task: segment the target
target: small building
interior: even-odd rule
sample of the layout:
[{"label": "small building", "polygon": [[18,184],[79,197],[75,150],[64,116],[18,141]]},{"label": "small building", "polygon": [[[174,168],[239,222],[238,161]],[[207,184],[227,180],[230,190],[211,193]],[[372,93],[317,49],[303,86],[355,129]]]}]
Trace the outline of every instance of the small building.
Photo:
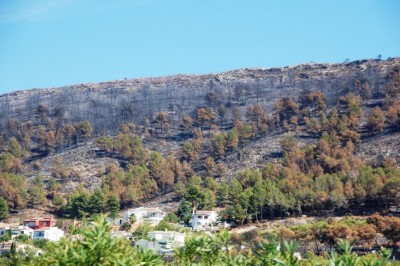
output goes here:
[{"label": "small building", "polygon": [[32,245],[28,244],[22,244],[10,241],[6,244],[4,244],[0,243],[0,256],[4,256],[8,255],[11,251],[12,245],[15,245],[16,248],[15,248],[17,252],[20,252],[26,255],[31,254],[35,256],[39,256],[43,254],[43,250],[39,249]]},{"label": "small building", "polygon": [[51,227],[55,226],[56,222],[56,221],[54,218],[50,217],[45,217],[43,218],[38,218],[28,219],[23,221],[23,225],[35,230],[36,229]]},{"label": "small building", "polygon": [[2,256],[6,255],[10,253],[12,243],[10,242],[6,243],[0,243],[0,256]]},{"label": "small building", "polygon": [[35,230],[34,231],[32,235],[32,239],[34,240],[39,239],[45,239],[51,241],[56,241],[60,240],[60,238],[64,237],[64,231],[56,227],[46,227],[48,228],[43,228]]},{"label": "small building", "polygon": [[140,208],[131,209],[125,212],[124,221],[126,223],[129,219],[130,215],[134,214],[136,218],[136,223],[142,224],[143,223],[147,221],[154,225],[157,225],[166,215],[166,213],[157,208],[152,208],[138,207]]},{"label": "small building", "polygon": [[17,244],[16,249],[17,252],[22,252],[24,254],[34,254],[35,256],[39,256],[43,254],[43,250],[35,247],[35,246],[28,244]]},{"label": "small building", "polygon": [[126,239],[132,241],[133,241],[133,237],[132,234],[125,231],[112,231],[110,234],[112,238],[121,238]]},{"label": "small building", "polygon": [[71,230],[69,229],[80,227],[82,226],[82,221],[74,219],[61,219],[57,221],[58,223],[57,227],[58,227],[62,230],[63,230],[65,234],[69,232]]},{"label": "small building", "polygon": [[148,233],[148,237],[151,239],[153,239],[159,242],[172,242],[182,244],[184,244],[185,240],[186,234],[173,231],[153,231]]},{"label": "small building", "polygon": [[154,231],[148,233],[148,239],[141,239],[135,242],[135,245],[143,249],[152,249],[155,253],[160,254],[168,255],[173,253],[174,249],[184,246],[186,234],[172,231]]},{"label": "small building", "polygon": [[10,229],[11,233],[11,237],[14,238],[20,235],[26,235],[31,238],[34,231],[34,230],[27,226],[19,226],[15,227],[11,227]]},{"label": "small building", "polygon": [[4,235],[9,231],[10,231],[10,229],[14,227],[18,227],[20,225],[17,223],[11,223],[13,224],[7,223],[0,223],[0,237]]},{"label": "small building", "polygon": [[4,235],[10,230],[10,226],[2,226],[4,227],[0,227],[0,237]]},{"label": "small building", "polygon": [[193,230],[205,230],[210,229],[217,223],[218,219],[218,213],[214,211],[209,211],[197,210],[192,213],[191,226]]},{"label": "small building", "polygon": [[106,220],[108,224],[115,226],[121,226],[127,221],[123,218],[125,217],[119,217],[115,218],[107,217]]}]

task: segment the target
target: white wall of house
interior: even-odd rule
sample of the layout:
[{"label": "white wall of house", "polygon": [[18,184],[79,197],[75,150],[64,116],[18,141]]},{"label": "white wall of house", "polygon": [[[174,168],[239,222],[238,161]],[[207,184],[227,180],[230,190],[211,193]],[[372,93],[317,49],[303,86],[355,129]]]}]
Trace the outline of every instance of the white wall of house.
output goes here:
[{"label": "white wall of house", "polygon": [[43,250],[39,249],[32,245],[28,244],[18,244],[16,248],[16,251],[21,252],[25,254],[29,253],[33,251],[35,255],[35,256],[39,256],[43,254]]},{"label": "white wall of house", "polygon": [[150,249],[157,253],[160,249],[161,245],[156,242],[157,241],[152,241],[144,239],[141,239],[135,242],[135,246],[138,246],[139,248],[147,250]]},{"label": "white wall of house", "polygon": [[32,235],[32,238],[33,240],[38,239],[46,239],[50,241],[56,241],[60,240],[60,238],[64,237],[64,232],[60,229],[56,227],[48,227],[50,228],[46,228],[35,230],[34,231]]},{"label": "white wall of house", "polygon": [[182,243],[182,245],[185,241],[185,236],[187,236],[183,233],[176,232],[172,231],[153,231],[148,233],[148,237],[151,239],[155,239],[157,241],[165,241],[165,242],[169,241],[173,242]]},{"label": "white wall of house", "polygon": [[131,209],[125,212],[124,218],[124,222],[128,221],[131,214],[135,214],[137,223],[141,224],[147,221],[155,225],[159,223],[166,215],[166,213],[156,208],[147,208],[141,207],[139,208]]},{"label": "white wall of house", "polygon": [[110,217],[107,217],[106,219],[109,224],[116,226],[120,226],[124,224],[125,222],[125,218],[123,217],[118,217],[114,219]]},{"label": "white wall of house", "polygon": [[158,212],[150,212],[148,213],[148,217],[143,219],[145,220],[143,221],[148,221],[153,224],[157,224],[161,221],[162,221],[166,214],[164,212],[160,212],[156,211]]},{"label": "white wall of house", "polygon": [[192,216],[191,225],[194,231],[195,230],[201,230],[211,226],[218,221],[218,213],[214,211],[198,211],[193,213],[192,212]]},{"label": "white wall of house", "polygon": [[150,240],[145,239],[141,239],[135,242],[135,245],[143,249],[150,249],[159,254],[172,254],[174,249],[178,248],[184,245],[186,234],[182,233],[170,231],[153,231],[148,233],[148,237]]},{"label": "white wall of house", "polygon": [[3,236],[9,229],[10,231],[10,227],[3,227],[1,228],[0,229],[0,236]]},{"label": "white wall of house", "polygon": [[28,237],[32,237],[34,230],[26,226],[17,226],[19,227],[11,228],[11,234],[13,238],[23,234],[27,235]]}]

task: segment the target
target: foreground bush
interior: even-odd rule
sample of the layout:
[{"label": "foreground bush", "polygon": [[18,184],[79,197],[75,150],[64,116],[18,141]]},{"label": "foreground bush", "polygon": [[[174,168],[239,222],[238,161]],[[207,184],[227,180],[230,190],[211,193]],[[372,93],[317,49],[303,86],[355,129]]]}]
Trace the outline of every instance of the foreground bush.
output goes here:
[{"label": "foreground bush", "polygon": [[82,230],[83,240],[64,240],[54,243],[49,243],[46,247],[44,254],[37,259],[32,265],[41,265],[45,266],[52,265],[56,266],[79,265],[107,266],[118,265],[163,265],[163,260],[149,251],[144,251],[131,247],[129,242],[124,239],[112,238],[109,232],[110,228],[103,217],[98,217],[86,230]]},{"label": "foreground bush", "polygon": [[132,265],[155,266],[159,265],[206,266],[220,266],[224,265],[239,266],[269,266],[280,265],[295,266],[309,265],[372,266],[400,265],[399,263],[388,261],[392,253],[388,250],[383,250],[374,254],[369,254],[365,256],[360,256],[352,252],[352,247],[348,241],[338,241],[337,250],[323,256],[317,256],[311,252],[302,256],[297,250],[297,244],[293,242],[285,242],[281,243],[272,241],[268,243],[263,240],[244,246],[235,244],[235,238],[226,231],[213,236],[203,235],[188,235],[184,246],[176,250],[174,256],[167,259],[168,263],[160,256],[156,255],[151,251],[145,251],[131,247],[130,243],[124,239],[112,238],[109,232],[110,228],[103,217],[98,217],[95,221],[81,231],[82,239],[78,240],[65,239],[58,242],[47,242],[43,255],[38,257],[28,256],[14,252],[7,257],[0,259],[0,265],[31,265],[46,266],[53,265],[57,266],[88,265],[95,266]]}]

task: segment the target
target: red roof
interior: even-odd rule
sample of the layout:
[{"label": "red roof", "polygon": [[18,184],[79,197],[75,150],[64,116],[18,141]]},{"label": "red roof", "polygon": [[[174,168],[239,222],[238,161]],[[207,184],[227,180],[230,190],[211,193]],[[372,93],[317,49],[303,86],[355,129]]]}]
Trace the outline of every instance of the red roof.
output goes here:
[{"label": "red roof", "polygon": [[[25,225],[33,229],[39,229],[43,227],[49,227],[55,225],[56,221],[53,217],[44,217],[42,218],[38,218],[28,219],[24,220],[24,225]],[[31,224],[34,223],[33,225]]]}]

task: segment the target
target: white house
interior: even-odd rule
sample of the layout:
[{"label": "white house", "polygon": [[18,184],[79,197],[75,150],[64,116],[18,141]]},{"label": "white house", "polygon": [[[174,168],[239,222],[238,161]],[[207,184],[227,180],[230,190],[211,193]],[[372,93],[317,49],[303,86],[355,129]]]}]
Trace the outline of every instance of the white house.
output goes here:
[{"label": "white house", "polygon": [[43,254],[43,250],[39,249],[32,245],[28,244],[18,244],[16,247],[16,251],[19,252],[21,252],[25,254],[32,254],[32,252],[35,256],[39,256]]},{"label": "white house", "polygon": [[18,227],[19,226],[18,223],[12,223],[14,224],[6,223],[0,223],[0,237],[7,233],[10,229],[14,227]]},{"label": "white house", "polygon": [[16,227],[11,227],[10,229],[11,233],[11,237],[13,238],[24,234],[28,236],[28,237],[32,237],[34,230],[30,228],[27,226],[18,226]]},{"label": "white house", "polygon": [[56,241],[60,240],[60,238],[64,237],[64,231],[56,227],[50,227],[46,228],[43,228],[35,230],[34,231],[32,235],[32,239],[34,240],[39,239],[46,239],[50,241]]},{"label": "white house", "polygon": [[126,221],[124,217],[118,217],[114,219],[115,218],[107,217],[106,220],[108,224],[116,226],[120,226],[124,224]]},{"label": "white house", "polygon": [[110,233],[112,238],[125,238],[123,239],[133,240],[133,238],[132,234],[124,231],[113,231]]},{"label": "white house", "polygon": [[141,239],[135,242],[135,245],[143,249],[150,249],[159,254],[172,254],[175,248],[178,248],[184,246],[186,234],[172,231],[153,231],[148,233],[148,239]]},{"label": "white house", "polygon": [[218,213],[214,211],[209,211],[197,210],[192,213],[191,226],[193,230],[205,230],[211,228],[218,220]]},{"label": "white house", "polygon": [[137,208],[126,211],[124,218],[124,222],[128,221],[130,216],[130,215],[134,214],[136,218],[136,222],[140,224],[144,223],[146,221],[150,222],[151,224],[156,225],[166,216],[166,213],[157,208],[149,208],[141,207]]},{"label": "white house", "polygon": [[5,227],[0,227],[0,237],[6,234],[8,230],[9,231],[10,230],[10,226],[3,226]]},{"label": "white house", "polygon": [[151,239],[153,239],[159,242],[171,242],[175,243],[184,244],[186,235],[184,234],[186,233],[181,233],[173,231],[153,231],[148,233],[148,237]]}]

